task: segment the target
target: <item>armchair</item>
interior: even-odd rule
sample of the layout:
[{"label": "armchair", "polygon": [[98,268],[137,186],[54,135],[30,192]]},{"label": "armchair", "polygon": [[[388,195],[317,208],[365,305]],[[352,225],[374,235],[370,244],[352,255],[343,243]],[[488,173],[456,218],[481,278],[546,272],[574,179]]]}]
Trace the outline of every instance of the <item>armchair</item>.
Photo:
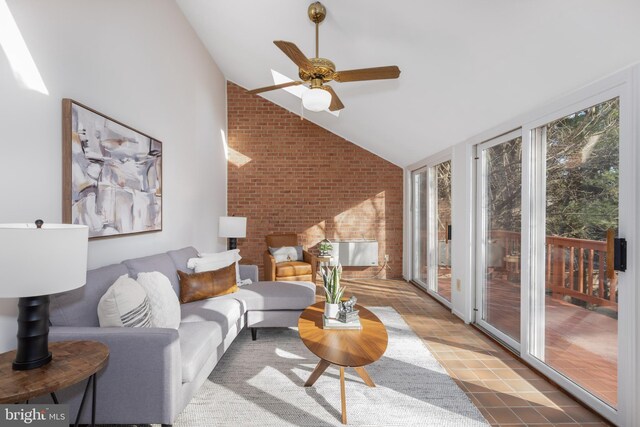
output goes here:
[{"label": "armchair", "polygon": [[294,233],[288,234],[274,234],[266,236],[267,251],[264,254],[264,281],[309,281],[315,283],[315,279],[317,270],[317,257],[303,249],[303,261],[291,261],[276,263],[275,259],[268,250],[269,247],[298,246],[298,236]]}]

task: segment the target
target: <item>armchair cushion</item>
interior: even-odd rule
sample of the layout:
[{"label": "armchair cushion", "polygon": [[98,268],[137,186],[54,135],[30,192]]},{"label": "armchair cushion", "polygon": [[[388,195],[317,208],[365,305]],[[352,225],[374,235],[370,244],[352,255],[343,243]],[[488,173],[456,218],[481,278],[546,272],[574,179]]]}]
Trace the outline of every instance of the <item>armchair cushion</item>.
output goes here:
[{"label": "armchair cushion", "polygon": [[276,264],[276,276],[279,277],[300,276],[312,274],[312,268],[311,264],[305,262],[299,261],[290,261],[288,262],[281,262]]}]

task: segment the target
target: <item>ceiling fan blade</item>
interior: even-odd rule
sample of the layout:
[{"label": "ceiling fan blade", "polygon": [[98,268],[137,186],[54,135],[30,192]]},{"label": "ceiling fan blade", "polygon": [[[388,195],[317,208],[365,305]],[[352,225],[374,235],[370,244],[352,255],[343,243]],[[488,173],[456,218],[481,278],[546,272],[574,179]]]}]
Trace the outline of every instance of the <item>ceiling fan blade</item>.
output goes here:
[{"label": "ceiling fan blade", "polygon": [[293,81],[291,82],[283,83],[281,84],[264,87],[255,89],[248,91],[247,92],[247,93],[252,94],[257,94],[263,92],[279,89],[302,84],[304,82],[298,81]]},{"label": "ceiling fan blade", "polygon": [[309,60],[302,52],[294,43],[280,40],[277,40],[273,43],[280,49],[301,69],[309,73],[314,73],[314,66]]},{"label": "ceiling fan blade", "polygon": [[341,71],[334,73],[333,80],[340,82],[348,82],[369,80],[388,79],[394,79],[399,77],[401,70],[395,65],[393,66],[389,66],[370,68]]},{"label": "ceiling fan blade", "polygon": [[337,111],[342,109],[346,106],[342,103],[338,96],[332,88],[332,87],[323,84],[322,89],[323,89],[330,93],[332,97],[330,107],[329,105],[329,110],[332,111]]}]

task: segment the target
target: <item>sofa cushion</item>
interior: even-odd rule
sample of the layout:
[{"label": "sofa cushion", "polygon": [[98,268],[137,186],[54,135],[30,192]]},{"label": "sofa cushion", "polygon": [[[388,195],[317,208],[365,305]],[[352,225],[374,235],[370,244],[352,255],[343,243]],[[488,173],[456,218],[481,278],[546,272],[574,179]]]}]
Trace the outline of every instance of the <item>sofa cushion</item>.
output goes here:
[{"label": "sofa cushion", "polygon": [[97,312],[98,303],[107,290],[120,276],[128,274],[126,266],[122,264],[115,264],[88,271],[86,285],[77,289],[67,292],[51,295],[50,304],[50,321],[53,326],[76,326],[99,327],[99,322]]},{"label": "sofa cushion", "polygon": [[290,261],[286,262],[281,262],[276,264],[276,276],[283,277],[296,276],[309,275],[312,273],[312,269],[311,264],[305,262],[295,261]]},{"label": "sofa cushion", "polygon": [[218,347],[222,344],[224,336],[221,325],[215,322],[189,322],[181,324],[178,330],[180,338],[182,381],[184,383],[194,380],[206,362],[212,355],[216,353]]},{"label": "sofa cushion", "polygon": [[139,273],[146,272],[152,272],[157,271],[165,275],[170,281],[173,289],[177,296],[179,293],[179,282],[176,268],[172,259],[167,253],[163,253],[155,255],[123,261],[127,268],[131,277],[137,277]]},{"label": "sofa cushion", "polygon": [[235,293],[215,298],[216,300],[235,299],[242,304],[244,311],[265,310],[302,310],[315,302],[315,285],[310,282],[256,282],[242,287]]},{"label": "sofa cushion", "polygon": [[189,273],[193,273],[195,270],[188,268],[187,263],[190,258],[198,257],[198,252],[195,248],[191,247],[186,247],[181,249],[177,250],[168,251],[167,253],[172,260],[177,270],[183,271]]},{"label": "sofa cushion", "polygon": [[222,296],[188,303],[181,305],[181,311],[182,323],[191,322],[212,321],[221,325],[223,339],[229,330],[231,325],[237,324],[240,318],[244,315],[245,311],[242,304],[238,300],[231,298],[224,298],[231,295]]}]

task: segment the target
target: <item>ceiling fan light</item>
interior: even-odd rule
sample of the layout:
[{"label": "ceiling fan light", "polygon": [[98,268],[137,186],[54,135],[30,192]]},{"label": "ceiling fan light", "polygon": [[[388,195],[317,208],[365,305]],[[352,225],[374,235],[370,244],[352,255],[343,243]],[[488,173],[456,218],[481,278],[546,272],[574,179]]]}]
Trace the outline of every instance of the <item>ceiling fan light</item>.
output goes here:
[{"label": "ceiling fan light", "polygon": [[328,91],[318,88],[313,88],[302,93],[302,101],[304,108],[311,111],[318,112],[328,109],[331,103],[332,98],[330,93]]}]

